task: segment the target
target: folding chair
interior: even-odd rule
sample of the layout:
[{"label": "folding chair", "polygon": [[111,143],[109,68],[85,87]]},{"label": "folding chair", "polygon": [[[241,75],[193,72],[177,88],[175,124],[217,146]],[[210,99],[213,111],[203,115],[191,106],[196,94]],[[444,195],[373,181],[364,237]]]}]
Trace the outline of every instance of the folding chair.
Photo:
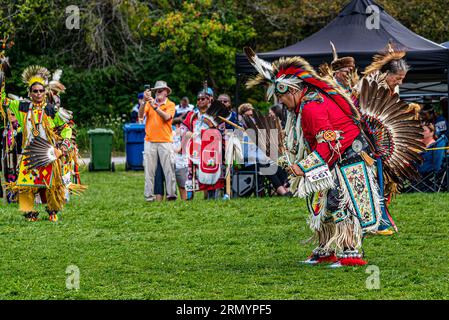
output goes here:
[{"label": "folding chair", "polygon": [[[444,154],[443,161],[441,168],[437,171],[433,171],[426,174],[419,180],[408,185],[404,192],[434,192],[449,191],[448,186],[449,188],[449,154],[447,150],[444,150]],[[445,144],[447,147],[447,138]]]},{"label": "folding chair", "polygon": [[245,160],[246,168],[239,169],[235,168],[233,173],[232,180],[232,185],[233,197],[249,196],[254,193],[255,196],[258,197],[262,195],[265,191],[264,181],[264,177],[260,176],[259,173],[260,166],[257,149],[255,153],[255,157],[251,158],[249,155],[250,151],[249,146],[253,144],[250,142],[249,137],[245,135],[243,138],[243,156]]}]

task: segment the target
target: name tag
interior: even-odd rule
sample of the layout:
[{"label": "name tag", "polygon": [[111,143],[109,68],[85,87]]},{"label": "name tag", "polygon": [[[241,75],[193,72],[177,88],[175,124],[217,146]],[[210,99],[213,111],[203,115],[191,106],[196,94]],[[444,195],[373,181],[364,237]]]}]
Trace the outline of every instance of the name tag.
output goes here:
[{"label": "name tag", "polygon": [[321,166],[317,168],[306,173],[305,175],[309,181],[314,182],[316,182],[324,179],[329,178],[332,176],[330,171],[328,167],[326,166]]}]

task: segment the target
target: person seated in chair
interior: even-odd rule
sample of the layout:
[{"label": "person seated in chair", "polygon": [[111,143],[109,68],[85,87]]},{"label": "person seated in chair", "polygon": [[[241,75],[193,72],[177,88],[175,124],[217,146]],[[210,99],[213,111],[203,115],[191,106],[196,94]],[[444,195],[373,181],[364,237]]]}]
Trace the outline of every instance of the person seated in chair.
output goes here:
[{"label": "person seated in chair", "polygon": [[418,167],[418,170],[421,175],[424,176],[429,173],[434,172],[439,172],[442,167],[444,156],[446,150],[439,148],[443,148],[448,145],[448,140],[445,135],[442,135],[438,138],[436,138],[434,124],[430,123],[423,124],[424,136],[423,141],[425,144],[427,149],[437,149],[435,150],[429,150],[423,153],[422,152],[423,161],[422,165]]},{"label": "person seated in chair", "polygon": [[[255,170],[256,161],[259,167],[258,174],[260,181],[265,176],[267,177],[277,195],[281,196],[292,197],[293,195],[289,190],[288,175],[284,169],[280,167],[271,160],[268,157],[259,147],[253,144],[249,144],[247,148],[248,152],[244,152],[245,170]],[[241,118],[245,115],[253,118],[253,113],[254,107],[249,103],[244,103],[239,106],[238,111],[240,117],[242,126],[246,126]],[[277,116],[272,109],[271,111],[273,115]]]}]

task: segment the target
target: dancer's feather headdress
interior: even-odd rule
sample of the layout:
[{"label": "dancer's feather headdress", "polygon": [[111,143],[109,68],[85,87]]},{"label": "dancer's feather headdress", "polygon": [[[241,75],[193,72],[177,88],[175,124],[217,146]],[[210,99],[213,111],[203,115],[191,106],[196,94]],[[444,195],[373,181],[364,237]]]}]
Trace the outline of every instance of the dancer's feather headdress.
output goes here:
[{"label": "dancer's feather headdress", "polygon": [[58,95],[65,92],[66,88],[60,81],[62,74],[63,71],[60,69],[56,69],[58,70],[55,70],[52,76],[52,78],[48,85],[50,90],[57,95]]},{"label": "dancer's feather headdress", "polygon": [[383,67],[389,63],[394,60],[399,60],[403,58],[406,54],[406,52],[397,48],[390,40],[387,47],[381,52],[373,57],[372,63],[365,68],[363,74],[367,75],[372,73],[376,71],[380,71]]},{"label": "dancer's feather headdress", "polygon": [[355,86],[359,82],[359,78],[355,63],[355,58],[348,56],[339,58],[334,44],[331,41],[330,43],[332,50],[333,61],[329,64],[325,63],[319,66],[318,71],[321,77],[329,79],[333,79],[336,72],[344,68],[352,68],[347,74],[347,84],[351,87]]},{"label": "dancer's feather headdress", "polygon": [[333,71],[337,71],[343,68],[352,67],[350,68],[355,68],[355,59],[352,57],[348,56],[339,58],[334,44],[331,41],[330,43],[332,50],[333,55],[333,59],[331,63],[331,68],[332,66]]},{"label": "dancer's feather headdress", "polygon": [[22,76],[22,80],[26,85],[30,89],[32,85],[37,83],[43,85],[41,86],[47,87],[48,83],[48,80],[50,76],[50,72],[44,67],[37,65],[33,65],[28,67],[23,71]]},{"label": "dancer's feather headdress", "polygon": [[305,84],[309,86],[317,88],[331,99],[347,114],[355,119],[361,118],[358,111],[354,106],[352,101],[342,90],[334,80],[320,77],[308,62],[299,56],[283,58],[270,63],[259,58],[251,48],[245,46],[244,50],[250,62],[258,72],[258,75],[247,81],[246,86],[249,88],[259,85],[265,85],[268,87],[267,92],[267,99],[269,100],[276,94],[285,94],[290,88],[299,89]]}]

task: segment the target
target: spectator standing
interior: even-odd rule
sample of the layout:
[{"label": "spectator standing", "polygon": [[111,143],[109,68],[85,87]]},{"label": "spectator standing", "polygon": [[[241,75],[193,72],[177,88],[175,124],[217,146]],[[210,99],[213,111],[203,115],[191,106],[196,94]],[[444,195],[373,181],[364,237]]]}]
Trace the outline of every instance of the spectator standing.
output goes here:
[{"label": "spectator standing", "polygon": [[253,117],[253,113],[254,107],[249,103],[244,103],[239,106],[238,111],[239,122],[242,126],[244,124],[243,117],[245,115],[250,116],[248,117]]},{"label": "spectator standing", "polygon": [[[238,117],[237,113],[232,106],[231,99],[229,95],[225,93],[223,93],[218,96],[217,100],[223,104],[230,113],[228,120],[232,123],[238,125]],[[225,194],[223,199],[228,199],[230,198],[231,188],[231,177],[229,174],[226,178],[226,181]],[[229,123],[225,123],[225,129],[231,131],[235,130],[235,127]],[[228,142],[229,135],[226,134],[223,136],[224,140],[224,146],[226,146]]]},{"label": "spectator standing", "polygon": [[158,158],[157,165],[154,180],[154,192],[156,199],[156,201],[161,201],[164,199],[165,193],[165,179],[164,174],[161,163],[159,157]]},{"label": "spectator standing", "polygon": [[187,197],[187,193],[185,187],[186,182],[188,173],[188,161],[186,152],[183,150],[182,141],[181,121],[175,118],[173,121],[174,130],[173,133],[173,146],[175,157],[175,172],[176,180],[178,187],[181,199],[186,201]]},{"label": "spectator standing", "polygon": [[[166,97],[172,92],[165,81],[157,81],[153,89],[144,91],[144,100],[146,101],[143,114],[146,116],[145,129],[146,134],[144,148],[145,189],[144,194],[146,201],[151,202],[155,200],[154,187],[154,182],[158,158],[159,158],[163,171],[166,183],[167,195],[167,200],[176,200],[176,182],[174,169],[172,144],[173,140],[172,122],[175,112],[175,104]],[[154,91],[156,95],[156,100],[151,95],[151,91]]]},{"label": "spectator standing", "polygon": [[189,100],[187,96],[183,97],[178,105],[176,105],[176,110],[175,117],[173,118],[183,121],[187,115],[190,111],[193,111],[194,107],[193,105],[189,103]]},{"label": "spectator standing", "polygon": [[[238,117],[237,112],[233,109],[230,96],[228,94],[224,93],[219,95],[217,100],[221,102],[227,109],[231,113],[229,118],[227,119],[230,121],[235,124],[238,124]],[[226,129],[235,129],[235,127],[231,125],[226,123]]]},{"label": "spectator standing", "polygon": [[144,98],[144,93],[142,92],[143,93],[139,93],[137,97],[138,99],[138,103],[134,105],[134,106],[131,111],[131,115],[130,120],[131,123],[137,123],[138,121],[138,116],[139,108],[145,103]]}]

